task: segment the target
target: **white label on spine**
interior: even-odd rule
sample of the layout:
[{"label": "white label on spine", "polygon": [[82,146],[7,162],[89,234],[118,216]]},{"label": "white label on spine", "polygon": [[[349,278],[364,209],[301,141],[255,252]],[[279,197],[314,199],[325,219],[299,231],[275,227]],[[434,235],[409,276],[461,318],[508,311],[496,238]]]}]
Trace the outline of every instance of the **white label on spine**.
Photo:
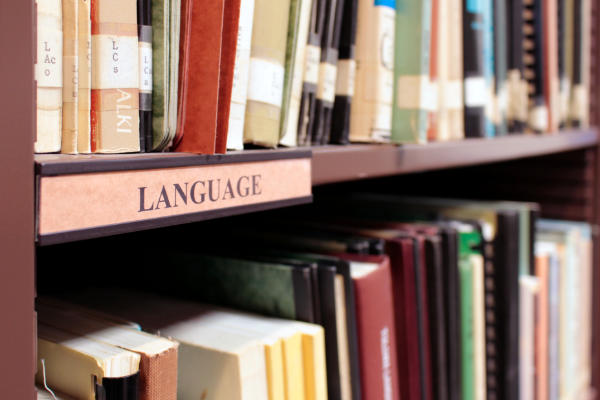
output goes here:
[{"label": "white label on spine", "polygon": [[256,58],[250,58],[249,81],[247,97],[249,100],[261,102],[281,108],[283,91],[284,67],[274,62]]},{"label": "white label on spine", "polygon": [[153,82],[152,77],[152,48],[150,44],[144,42],[140,42],[139,49],[139,73],[140,81],[139,88],[142,93],[152,93]]},{"label": "white label on spine", "polygon": [[337,70],[336,66],[329,63],[324,62],[320,64],[319,82],[317,96],[318,99],[328,102],[333,103],[335,99],[335,88],[336,84]]},{"label": "white label on spine", "polygon": [[342,96],[353,97],[355,89],[356,65],[356,61],[352,59],[347,60],[339,60],[338,63],[337,70],[336,95]]},{"label": "white label on spine", "polygon": [[445,84],[444,91],[444,98],[445,106],[450,110],[460,110],[464,106],[463,101],[463,86],[462,81],[450,81]]},{"label": "white label on spine", "polygon": [[468,107],[483,107],[486,105],[488,94],[486,87],[485,79],[482,77],[474,77],[470,78],[465,78],[465,105]]},{"label": "white label on spine", "polygon": [[399,76],[397,84],[397,106],[399,109],[416,110],[433,110],[437,105],[436,96],[433,91],[434,87],[430,82],[428,76]]},{"label": "white label on spine", "polygon": [[92,89],[131,88],[139,88],[138,71],[138,61],[139,53],[137,36],[93,35],[92,40],[93,58]]},{"label": "white label on spine", "polygon": [[62,32],[54,30],[50,30],[40,27],[38,31],[37,58],[37,65],[36,76],[38,87],[59,88],[63,87],[63,39]]},{"label": "white label on spine", "polygon": [[530,113],[530,117],[529,121],[530,127],[536,131],[545,132],[548,128],[548,109],[544,106],[535,106]]},{"label": "white label on spine", "polygon": [[321,56],[321,48],[318,46],[308,44],[306,48],[306,66],[305,71],[304,82],[305,82],[317,85],[319,81],[320,60]]},{"label": "white label on spine", "polygon": [[77,101],[78,93],[78,57],[74,56],[63,56],[64,68],[63,74],[64,78],[63,102],[66,103],[74,103]]}]

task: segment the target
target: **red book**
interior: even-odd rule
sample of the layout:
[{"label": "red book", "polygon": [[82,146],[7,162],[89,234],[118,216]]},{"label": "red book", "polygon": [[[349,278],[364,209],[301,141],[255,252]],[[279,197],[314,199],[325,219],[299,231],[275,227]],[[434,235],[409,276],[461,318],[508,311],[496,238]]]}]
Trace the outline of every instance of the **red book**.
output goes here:
[{"label": "red book", "polygon": [[353,280],[357,323],[362,397],[366,399],[400,399],[395,325],[390,261],[388,256],[371,256],[351,254],[334,254],[339,258],[351,262],[367,263],[378,265],[374,270],[371,266],[361,266],[351,265],[351,276]]},{"label": "red book", "polygon": [[221,57],[223,26],[224,6],[225,0],[208,1],[190,0],[182,0],[181,50],[179,88],[178,126],[175,151],[208,154],[214,154],[216,141],[219,89],[219,85],[221,73]]}]

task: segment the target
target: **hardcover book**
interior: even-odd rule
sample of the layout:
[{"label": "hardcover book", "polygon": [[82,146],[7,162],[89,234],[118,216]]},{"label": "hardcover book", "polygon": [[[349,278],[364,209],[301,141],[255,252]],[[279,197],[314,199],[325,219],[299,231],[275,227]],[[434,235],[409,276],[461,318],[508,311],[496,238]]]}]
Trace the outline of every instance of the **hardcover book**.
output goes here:
[{"label": "hardcover book", "polygon": [[138,39],[139,51],[139,107],[140,150],[143,152],[148,152],[152,150],[152,95],[153,83],[152,78],[153,73],[152,69],[153,65],[152,48],[153,44],[152,25],[152,4],[151,0],[137,0]]},{"label": "hardcover book", "polygon": [[544,62],[545,58],[544,35],[544,25],[543,4],[542,0],[536,0],[525,4],[524,23],[523,31],[525,34],[525,44],[526,52],[524,60],[525,66],[525,75],[528,82],[529,103],[528,122],[528,126],[530,130],[536,133],[542,133],[548,131],[548,110],[546,100],[544,96],[544,85],[546,78],[546,72]]},{"label": "hardcover book", "polygon": [[350,140],[354,142],[390,142],[392,132],[392,108],[394,88],[394,47],[396,8],[396,0],[359,0],[357,29],[356,58],[357,65],[354,103],[351,114],[350,133]]},{"label": "hardcover book", "polygon": [[80,153],[91,153],[91,54],[92,50],[91,39],[91,9],[89,0],[79,0],[78,15],[78,96],[77,100],[78,106],[78,114],[77,121],[78,125],[77,144],[77,151]]},{"label": "hardcover book", "polygon": [[62,98],[63,84],[63,39],[62,8],[60,0],[37,0],[37,63],[35,67],[35,78],[37,82],[37,131],[33,150],[37,153],[44,153],[59,152],[61,148],[62,120],[62,112],[63,102]]},{"label": "hardcover book", "polygon": [[268,147],[276,147],[279,142],[281,111],[283,92],[288,25],[289,21],[290,0],[280,0],[276,2],[265,0],[256,0],[255,4],[249,72],[249,83],[247,97],[244,136],[244,143]]},{"label": "hardcover book", "polygon": [[560,126],[560,85],[558,48],[559,44],[558,25],[558,9],[557,0],[545,0],[543,9],[544,17],[544,33],[543,37],[544,57],[543,63],[545,72],[544,95],[547,104],[548,116],[547,128],[551,132],[557,132]]},{"label": "hardcover book", "polygon": [[[448,12],[449,20],[446,25],[448,29],[446,34],[448,50],[448,81],[446,87],[439,89],[439,95],[447,108],[449,122],[450,138],[454,140],[465,138],[464,99],[463,36],[463,4],[462,0],[450,0],[448,3]],[[442,64],[441,68],[444,69],[444,60],[440,59]]]},{"label": "hardcover book", "polygon": [[528,85],[525,79],[525,60],[524,11],[523,0],[512,0],[506,3],[507,8],[508,20],[507,40],[508,46],[508,70],[507,74],[508,99],[507,120],[509,133],[522,133],[527,126],[528,114]]},{"label": "hardcover book", "polygon": [[139,62],[137,12],[135,0],[104,0],[91,2],[92,54],[91,129],[92,153],[123,153],[140,151],[139,124]]},{"label": "hardcover book", "polygon": [[61,152],[68,154],[76,154],[78,141],[78,88],[78,37],[79,31],[78,27],[79,17],[78,12],[79,4],[79,0],[62,0],[63,44],[63,88],[62,99],[63,103],[62,120],[62,137]]},{"label": "hardcover book", "polygon": [[487,135],[486,116],[486,108],[488,101],[488,93],[486,87],[484,60],[484,4],[481,2],[469,1],[464,3],[463,16],[463,48],[464,66],[465,137],[484,137]]},{"label": "hardcover book", "polygon": [[495,130],[496,136],[502,136],[508,134],[507,112],[509,99],[508,94],[507,78],[508,62],[508,43],[507,39],[508,35],[507,14],[507,2],[503,1],[493,1],[494,39],[494,74],[495,78],[494,91],[495,104],[494,117]]},{"label": "hardcover book", "polygon": [[491,137],[495,136],[494,114],[496,106],[495,89],[495,75],[494,52],[495,46],[494,39],[495,35],[494,24],[494,4],[493,0],[484,0],[479,2],[482,12],[482,18],[483,60],[483,70],[484,74],[486,98],[485,103],[485,137]]}]

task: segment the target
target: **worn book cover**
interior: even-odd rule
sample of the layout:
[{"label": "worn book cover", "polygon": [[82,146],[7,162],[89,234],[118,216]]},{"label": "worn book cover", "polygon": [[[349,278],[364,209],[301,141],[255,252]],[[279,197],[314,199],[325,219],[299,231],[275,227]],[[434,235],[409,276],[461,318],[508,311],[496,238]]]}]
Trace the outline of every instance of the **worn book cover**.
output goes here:
[{"label": "worn book cover", "polygon": [[89,0],[79,0],[78,15],[78,97],[78,115],[77,120],[78,124],[77,145],[77,151],[80,153],[91,153],[91,50],[91,12]]},{"label": "worn book cover", "polygon": [[61,151],[63,94],[63,37],[62,8],[60,0],[37,0],[37,63],[35,67],[35,78],[37,82],[37,128],[34,149],[35,153],[48,153]]},{"label": "worn book cover", "polygon": [[63,102],[62,125],[62,139],[61,152],[68,154],[76,154],[78,142],[78,116],[79,112],[78,107],[78,49],[78,36],[79,32],[78,27],[79,17],[78,12],[79,4],[79,0],[62,0],[63,26],[63,91],[62,96]]},{"label": "worn book cover", "polygon": [[92,153],[117,153],[138,152],[140,148],[139,127],[139,59],[136,0],[93,0],[91,4],[92,38],[92,80],[91,127]]}]

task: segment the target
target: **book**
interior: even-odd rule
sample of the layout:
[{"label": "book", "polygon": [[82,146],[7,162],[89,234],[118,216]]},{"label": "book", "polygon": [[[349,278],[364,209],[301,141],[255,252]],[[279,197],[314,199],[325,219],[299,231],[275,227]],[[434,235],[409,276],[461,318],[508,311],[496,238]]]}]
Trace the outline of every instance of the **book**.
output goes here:
[{"label": "book", "polygon": [[483,70],[486,89],[485,112],[485,137],[495,137],[494,115],[496,107],[495,86],[495,74],[494,51],[495,47],[494,40],[495,34],[494,11],[494,4],[493,0],[484,0],[479,3],[482,11],[482,19],[483,59]]},{"label": "book", "polygon": [[253,23],[254,7],[255,0],[242,0],[240,6],[240,13],[238,27],[238,38],[234,66],[233,82],[229,115],[229,123],[227,137],[227,149],[236,150],[243,150],[244,145],[243,142],[244,124],[248,82],[249,65]]},{"label": "book", "polygon": [[429,79],[430,89],[433,93],[433,98],[430,112],[428,113],[427,140],[431,142],[435,140],[439,129],[438,124],[438,105],[437,98],[438,78],[440,63],[437,50],[440,45],[439,41],[440,41],[439,33],[443,28],[440,24],[443,17],[441,14],[444,10],[444,6],[440,4],[439,0],[431,0],[432,9],[430,21],[430,31],[429,35],[430,39],[429,72]]},{"label": "book", "polygon": [[224,8],[225,1],[221,0],[209,3],[202,7],[196,7],[194,0],[183,0],[181,7],[181,39],[179,55],[181,59],[179,63],[179,88],[176,100],[177,114],[177,131],[173,144],[175,151],[208,154],[215,154],[216,142],[220,73],[221,69],[222,39]]},{"label": "book", "polygon": [[589,111],[589,83],[588,79],[589,75],[588,69],[590,66],[589,46],[590,36],[590,17],[591,9],[589,0],[573,0],[573,67],[572,90],[570,108],[570,117],[571,125],[575,127],[584,127],[588,125]]},{"label": "book", "polygon": [[474,374],[474,399],[486,398],[487,392],[486,378],[487,372],[486,357],[487,353],[486,338],[485,296],[484,283],[484,260],[482,255],[476,255],[469,258],[472,265],[473,282],[472,286],[473,328],[473,346],[474,360],[473,364]]},{"label": "book", "polygon": [[153,63],[152,48],[153,44],[152,21],[152,0],[137,0],[138,45],[139,45],[139,126],[140,136],[140,150],[143,152],[148,152],[152,150],[153,131],[152,126],[152,115]]},{"label": "book", "polygon": [[571,88],[571,75],[568,71],[569,56],[568,58],[569,49],[572,43],[572,19],[568,18],[569,13],[567,9],[567,0],[557,0],[558,14],[558,59],[559,91],[559,110],[560,108],[559,123],[561,129],[568,127],[570,94]]},{"label": "book", "polygon": [[91,150],[95,153],[123,153],[140,151],[139,124],[139,55],[136,0],[104,0],[91,2],[92,62],[91,115]]},{"label": "book", "polygon": [[78,87],[78,49],[78,37],[79,31],[78,27],[79,17],[78,12],[79,4],[79,0],[62,0],[62,7],[63,52],[62,56],[63,62],[62,123],[62,132],[61,153],[70,154],[77,154],[78,132],[78,96],[79,92]]},{"label": "book", "polygon": [[[453,23],[450,8],[456,6],[449,1],[447,2],[436,2],[437,16],[437,21],[435,30],[433,26],[434,21],[432,19],[432,35],[435,35],[435,41],[432,40],[431,51],[435,53],[435,57],[431,57],[431,65],[435,64],[435,73],[429,74],[432,78],[432,84],[435,84],[436,98],[437,103],[434,106],[434,116],[431,128],[428,132],[428,140],[434,140],[445,141],[450,140],[452,136],[451,131],[448,106],[449,100],[444,92],[448,86],[449,72],[454,61],[450,56],[451,47],[450,42],[452,33],[448,25]],[[436,79],[433,81],[434,74]]]},{"label": "book", "polygon": [[[290,4],[290,0],[284,0],[273,2],[266,0],[256,0],[255,4],[249,72],[246,111],[244,130],[244,143],[267,147],[276,147],[279,141],[281,111],[285,70],[285,63]],[[268,24],[269,29],[264,29],[264,24]]]},{"label": "book", "polygon": [[[447,37],[448,55],[448,79],[447,86],[439,91],[439,95],[448,109],[448,115],[450,127],[450,135],[451,139],[463,139],[465,135],[464,102],[464,83],[463,52],[463,4],[462,0],[450,0],[448,3],[449,20],[446,25],[448,29]],[[445,64],[441,58],[442,66],[442,70]]]},{"label": "book", "polygon": [[136,353],[140,356],[139,396],[140,400],[175,400],[177,392],[177,344],[167,339],[145,333],[100,317],[95,312],[78,307],[74,304],[60,301],[50,298],[37,298],[36,309],[39,321],[44,324],[103,343]]},{"label": "book", "polygon": [[[182,49],[188,47],[189,43],[185,41],[189,34],[191,27],[191,19],[193,15],[189,10],[192,5],[181,0],[171,0],[167,6],[169,10],[168,16],[169,20],[168,43],[169,48],[168,69],[168,88],[166,123],[168,127],[165,148],[172,150],[174,146],[178,145],[183,134],[181,127],[181,115],[180,106],[181,102],[180,97],[184,95],[184,88],[181,84],[182,76],[188,71],[186,62],[180,61],[185,56],[190,55]],[[182,30],[188,35],[182,35]]]},{"label": "book", "polygon": [[507,113],[508,133],[522,133],[526,129],[528,118],[528,85],[525,79],[525,56],[524,16],[524,9],[523,0],[512,0],[506,3],[508,17],[507,21],[508,25],[507,35],[508,51],[508,56],[507,65],[508,69],[507,76],[508,106]]},{"label": "book", "polygon": [[520,292],[519,297],[520,304],[519,339],[520,356],[519,375],[519,398],[527,398],[531,399],[535,398],[536,388],[535,352],[536,348],[535,343],[536,338],[535,331],[536,302],[539,289],[539,282],[537,278],[533,276],[521,275],[519,279]]},{"label": "book", "polygon": [[473,264],[468,260],[464,260],[459,263],[461,294],[461,343],[462,363],[461,367],[462,385],[461,383],[463,399],[468,400],[475,399],[476,388],[475,385],[475,364],[474,341],[474,329],[475,325],[474,321],[473,292]]},{"label": "book", "polygon": [[36,384],[36,399],[39,400],[75,400],[70,396],[68,396],[61,393],[59,393],[53,390],[51,391],[42,386],[37,386]]},{"label": "book", "polygon": [[558,23],[558,7],[557,0],[545,0],[543,11],[544,15],[544,33],[543,37],[544,43],[544,58],[543,62],[545,71],[546,72],[544,86],[544,96],[547,104],[548,114],[548,118],[547,127],[550,132],[557,132],[560,126],[560,90],[559,61],[558,46],[559,46]]},{"label": "book", "polygon": [[[175,40],[171,37],[170,23],[171,25],[171,2],[167,0],[153,0],[151,5],[152,17],[152,107],[152,140],[150,146],[151,150],[160,151],[166,149],[174,136],[174,132],[170,132],[170,124],[169,120],[171,99],[170,62],[171,40]],[[186,19],[182,18],[182,25]]]},{"label": "book", "polygon": [[215,153],[226,153],[227,147],[227,137],[229,129],[229,116],[231,105],[233,86],[235,67],[236,51],[239,38],[238,34],[241,11],[241,0],[225,0],[224,6],[222,35],[221,58],[218,101],[217,127],[215,143]]},{"label": "book", "polygon": [[77,120],[78,124],[77,147],[78,153],[91,153],[91,53],[92,49],[91,38],[91,16],[90,1],[86,0],[79,0],[78,11],[78,92],[77,100],[78,106],[78,115]]},{"label": "book", "polygon": [[485,109],[487,104],[488,94],[486,90],[484,59],[484,2],[465,2],[463,12],[463,66],[464,70],[465,134],[466,137],[485,137],[487,131]]},{"label": "book", "polygon": [[437,43],[437,39],[431,40],[432,28],[432,1],[407,0],[402,2],[396,13],[396,40],[394,78],[394,107],[392,118],[392,141],[399,143],[426,143],[430,120],[429,115],[436,106],[433,85],[430,81],[430,76],[432,43]]},{"label": "book", "polygon": [[539,284],[537,314],[535,322],[535,399],[548,399],[550,386],[549,375],[549,345],[550,331],[549,324],[551,307],[549,301],[550,267],[550,254],[544,253],[542,248],[536,242],[535,269],[535,275]]},{"label": "book", "polygon": [[284,146],[293,147],[297,145],[297,140],[298,124],[302,92],[303,79],[310,20],[313,0],[290,0],[289,24],[287,40],[285,72],[282,105],[281,110],[280,135],[279,144]]},{"label": "book", "polygon": [[140,356],[135,353],[81,336],[75,335],[55,328],[39,322],[37,329],[38,333],[37,350],[38,355],[36,381],[38,384],[44,382],[51,388],[55,388],[59,391],[79,399],[93,400],[102,399],[116,399],[133,400],[138,398],[138,384]]},{"label": "book", "polygon": [[508,102],[509,102],[507,81],[508,61],[508,28],[507,23],[508,11],[507,2],[503,1],[493,1],[494,34],[494,103],[495,107],[494,112],[494,120],[496,136],[502,136],[508,134],[508,124],[507,120]]},{"label": "book", "polygon": [[350,140],[354,142],[389,142],[392,134],[392,108],[394,88],[394,47],[396,8],[396,0],[359,0],[356,49],[356,83],[350,125]]},{"label": "book", "polygon": [[342,21],[340,41],[338,51],[338,60],[335,93],[335,99],[332,119],[330,143],[337,144],[345,144],[349,143],[351,109],[355,88],[356,69],[355,50],[357,28],[358,8],[358,0],[345,0]]},{"label": "book", "polygon": [[319,68],[319,80],[317,88],[314,119],[315,119],[311,133],[311,144],[322,145],[329,143],[331,130],[335,97],[337,74],[338,50],[341,37],[341,29],[345,0],[329,0],[326,2],[325,17],[325,24],[321,38],[321,58]]},{"label": "book", "polygon": [[62,118],[63,64],[63,45],[62,4],[60,0],[37,0],[37,62],[35,66],[35,78],[37,82],[36,108],[37,124],[36,138],[34,144],[34,152],[39,153],[59,152],[61,148]]}]

